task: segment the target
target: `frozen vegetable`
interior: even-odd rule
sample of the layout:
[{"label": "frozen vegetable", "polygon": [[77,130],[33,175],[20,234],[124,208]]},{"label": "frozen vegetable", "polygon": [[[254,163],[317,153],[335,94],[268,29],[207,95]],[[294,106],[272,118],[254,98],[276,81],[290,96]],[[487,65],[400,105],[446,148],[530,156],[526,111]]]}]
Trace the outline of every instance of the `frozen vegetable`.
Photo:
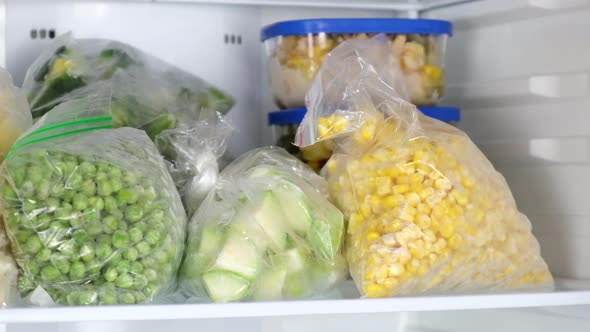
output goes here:
[{"label": "frozen vegetable", "polygon": [[344,230],[343,215],[326,199],[325,182],[309,168],[280,148],[261,148],[245,154],[222,171],[214,190],[209,194],[189,224],[189,241],[179,276],[181,289],[191,297],[209,296],[214,302],[247,301],[266,301],[298,298],[317,294],[332,287],[346,275],[346,266],[342,245]]},{"label": "frozen vegetable", "polygon": [[[113,76],[120,75],[125,79],[137,80],[135,88],[113,82],[113,89],[115,93],[119,92],[114,100],[128,107],[123,109],[128,121],[127,126],[139,127],[136,122],[141,121],[149,135],[153,137],[161,131],[175,127],[177,117],[181,112],[198,113],[202,109],[211,109],[225,114],[234,104],[233,99],[218,89],[209,85],[200,79],[129,45],[120,42],[98,39],[74,39],[69,33],[59,38],[36,59],[27,72],[24,83],[34,117],[39,117],[63,101],[68,94],[92,85],[98,82],[111,81]],[[117,90],[128,92],[137,92],[127,95]],[[146,107],[152,109],[144,114]]]},{"label": "frozen vegetable", "polygon": [[447,37],[453,32],[450,23],[445,21],[422,19],[377,18],[365,19],[313,19],[279,22],[265,27],[262,31],[261,36],[266,45],[269,76],[273,95],[276,104],[281,108],[301,107],[305,105],[305,95],[328,53],[340,44],[347,40],[372,38],[380,32],[387,41],[390,52],[398,59],[411,102],[418,105],[433,105],[442,98],[444,85],[444,62]]},{"label": "frozen vegetable", "polygon": [[504,179],[464,133],[451,126],[424,116],[412,105],[397,97],[396,91],[387,82],[388,73],[382,71],[385,60],[374,57],[384,45],[380,40],[345,42],[333,51],[323,66],[308,95],[310,106],[295,141],[303,145],[334,138],[337,150],[323,169],[332,197],[347,219],[346,252],[351,274],[362,294],[368,297],[380,297],[429,293],[501,291],[512,289],[550,289],[554,282],[540,252],[539,244],[532,234],[529,219],[518,211],[509,188]]},{"label": "frozen vegetable", "polygon": [[[5,234],[4,227],[0,225],[0,308],[5,307],[10,304],[11,301],[15,294],[16,285],[16,281],[18,273],[17,267],[12,256],[10,248],[10,244]],[[1,215],[0,217],[0,222],[1,224]]]},{"label": "frozen vegetable", "polygon": [[0,67],[0,164],[4,159],[4,157],[16,139],[33,124],[25,94],[18,88],[13,85],[12,79],[9,73]]},{"label": "frozen vegetable", "polygon": [[129,304],[150,302],[175,289],[175,277],[181,261],[185,237],[186,217],[174,184],[156,148],[144,132],[133,128],[112,129],[110,112],[111,98],[89,96],[61,104],[41,118],[29,133],[20,138],[11,149],[0,171],[0,202],[5,225],[20,272],[17,286],[23,296],[40,286],[58,303],[69,305],[112,304]]}]

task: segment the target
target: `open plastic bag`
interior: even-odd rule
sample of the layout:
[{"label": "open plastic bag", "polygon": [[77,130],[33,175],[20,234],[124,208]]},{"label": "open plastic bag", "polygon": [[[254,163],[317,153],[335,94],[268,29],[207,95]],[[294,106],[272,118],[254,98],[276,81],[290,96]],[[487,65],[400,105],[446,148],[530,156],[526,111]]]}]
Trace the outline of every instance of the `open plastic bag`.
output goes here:
[{"label": "open plastic bag", "polygon": [[240,157],[223,170],[214,189],[208,195],[189,223],[189,239],[179,277],[180,289],[192,298],[208,296],[215,302],[244,301],[266,301],[297,298],[315,295],[332,287],[346,275],[346,264],[342,248],[344,226],[342,213],[327,200],[326,183],[309,168],[282,149],[270,147],[253,150]]},{"label": "open plastic bag", "polygon": [[0,164],[4,159],[4,157],[12,145],[20,135],[32,126],[32,118],[25,95],[20,89],[14,86],[10,75],[7,71],[0,67]]},{"label": "open plastic bag", "polygon": [[351,274],[362,294],[368,297],[441,293],[482,292],[499,292],[510,289],[536,290],[553,288],[553,280],[546,264],[540,255],[539,244],[532,234],[529,219],[518,211],[510,189],[503,178],[465,133],[451,126],[423,115],[412,105],[400,98],[395,85],[403,78],[396,67],[389,64],[394,60],[385,50],[386,44],[378,39],[346,42],[332,51],[327,57],[308,94],[308,111],[298,131],[295,143],[304,146],[328,139],[335,139],[336,151],[322,171],[328,182],[331,195],[337,206],[341,208],[348,222],[346,251]]},{"label": "open plastic bag", "polygon": [[31,130],[14,144],[0,171],[0,204],[5,226],[16,260],[21,272],[17,286],[23,297],[39,288],[44,289],[56,303],[71,305],[110,304],[127,304],[151,302],[175,289],[176,273],[181,261],[185,238],[186,218],[178,193],[162,159],[154,145],[143,131],[132,128],[112,129],[111,97],[95,95],[68,101],[58,106],[41,118]]},{"label": "open plastic bag", "polygon": [[172,162],[167,162],[169,171],[174,180],[189,217],[195,212],[205,197],[214,186],[217,180],[220,167],[218,161],[223,155],[233,128],[222,119],[219,113],[206,115],[190,127],[181,126],[177,128],[163,131],[157,136],[155,141],[160,153],[164,155],[166,159]]},{"label": "open plastic bag", "polygon": [[[112,79],[115,74],[127,79],[140,80],[133,88],[139,90],[139,94],[131,94],[126,101],[131,105],[140,104],[167,115],[167,119],[162,119],[160,125],[169,124],[163,129],[172,129],[176,117],[185,112],[198,113],[202,108],[225,113],[235,104],[231,97],[200,79],[165,62],[149,55],[129,45],[114,41],[98,39],[74,39],[69,33],[60,37],[36,59],[27,72],[23,86],[27,93],[34,118],[39,117],[63,101],[68,94],[80,89],[87,88],[95,83]],[[140,128],[133,124],[139,121],[153,121],[153,115],[143,114],[143,107],[138,109],[131,108],[126,111],[131,112],[128,126]],[[114,82],[116,88],[126,91],[136,91],[124,85]],[[137,100],[132,98],[138,95],[143,99]],[[151,138],[158,133],[151,133],[147,130]],[[118,96],[125,95],[122,91]]]}]

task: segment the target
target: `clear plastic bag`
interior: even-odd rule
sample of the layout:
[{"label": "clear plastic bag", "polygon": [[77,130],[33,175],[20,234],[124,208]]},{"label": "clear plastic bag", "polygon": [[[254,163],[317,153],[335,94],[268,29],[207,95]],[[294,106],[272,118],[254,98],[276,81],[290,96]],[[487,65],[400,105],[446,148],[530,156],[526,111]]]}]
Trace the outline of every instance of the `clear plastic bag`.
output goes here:
[{"label": "clear plastic bag", "polygon": [[159,150],[167,159],[173,161],[167,163],[170,174],[174,180],[189,217],[195,212],[204,198],[214,186],[217,180],[220,167],[218,161],[223,155],[233,128],[222,119],[219,113],[205,115],[203,119],[198,121],[188,128],[181,126],[177,128],[163,131],[157,136],[155,141]]},{"label": "clear plastic bag", "polygon": [[132,128],[112,129],[111,100],[109,96],[95,95],[62,103],[41,118],[31,130],[14,144],[0,171],[0,204],[8,237],[11,242],[15,258],[21,272],[16,286],[24,297],[38,288],[44,289],[56,303],[70,305],[147,303],[174,291],[176,275],[184,248],[186,218],[179,195],[158,151],[145,132]]},{"label": "clear plastic bag", "polygon": [[[4,230],[4,226],[0,225],[0,308],[6,307],[14,301],[16,286],[16,280],[18,273],[17,267],[12,256],[10,248],[10,244]],[[0,221],[1,223],[1,216]]]},{"label": "clear plastic bag", "polygon": [[[233,106],[234,102],[230,96],[192,75],[126,44],[114,41],[98,39],[74,39],[69,33],[61,36],[36,59],[27,72],[23,86],[28,95],[34,118],[39,117],[63,101],[68,99],[67,95],[80,89],[85,89],[97,82],[113,80],[115,93],[122,89],[118,96],[126,96],[125,92],[133,92],[122,103],[139,108],[127,108],[127,126],[141,128],[136,122],[155,121],[152,114],[155,110],[159,116],[168,115],[158,125],[173,124],[176,116],[184,116],[184,113],[198,113],[202,108],[225,113]],[[158,134],[146,130],[151,138]],[[124,80],[124,84],[119,84],[117,80]],[[146,106],[151,112],[145,114]],[[125,86],[131,81],[132,86]]]},{"label": "clear plastic bag", "polygon": [[553,280],[546,264],[540,255],[539,244],[532,234],[529,219],[518,211],[510,189],[503,178],[465,133],[447,124],[422,115],[414,106],[400,98],[394,82],[402,79],[399,71],[387,64],[394,60],[384,53],[385,44],[378,39],[346,42],[329,53],[308,94],[308,112],[299,129],[296,144],[307,145],[327,139],[335,139],[336,151],[322,171],[328,182],[331,195],[337,206],[341,208],[348,222],[346,252],[351,274],[362,294],[368,297],[381,297],[423,294],[475,292],[498,292],[511,289],[528,290],[552,289]]},{"label": "clear plastic bag", "polygon": [[327,200],[326,182],[309,168],[282,149],[270,147],[253,150],[240,157],[222,171],[215,187],[209,194],[189,223],[189,238],[184,260],[179,275],[180,289],[194,299],[207,296],[216,302],[245,301],[270,301],[316,295],[332,287],[345,277],[347,269],[342,246],[344,226],[342,213]]},{"label": "clear plastic bag", "polygon": [[24,132],[32,126],[32,119],[28,104],[24,93],[18,88],[14,86],[10,75],[7,71],[0,67],[0,164],[4,159],[4,157],[16,139]]}]

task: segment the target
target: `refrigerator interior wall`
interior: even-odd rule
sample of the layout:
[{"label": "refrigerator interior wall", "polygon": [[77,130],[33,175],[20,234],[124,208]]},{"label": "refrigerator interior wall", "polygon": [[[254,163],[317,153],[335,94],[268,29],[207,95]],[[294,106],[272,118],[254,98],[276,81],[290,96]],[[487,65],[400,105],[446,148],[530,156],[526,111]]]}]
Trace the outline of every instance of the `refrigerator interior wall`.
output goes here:
[{"label": "refrigerator interior wall", "polygon": [[447,67],[448,93],[444,103],[462,108],[461,128],[467,131],[505,177],[513,192],[520,210],[530,218],[534,232],[541,244],[542,252],[554,275],[565,278],[590,279],[590,209],[588,190],[590,182],[590,81],[590,44],[586,42],[590,24],[590,1],[558,0],[501,0],[475,2],[432,12],[429,16],[455,20],[456,32],[449,42]]}]

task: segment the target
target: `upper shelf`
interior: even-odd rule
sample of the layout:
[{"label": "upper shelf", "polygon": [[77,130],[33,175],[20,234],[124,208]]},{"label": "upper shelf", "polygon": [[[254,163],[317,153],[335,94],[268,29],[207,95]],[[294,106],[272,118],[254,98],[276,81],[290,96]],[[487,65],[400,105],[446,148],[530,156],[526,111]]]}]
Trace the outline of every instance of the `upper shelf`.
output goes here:
[{"label": "upper shelf", "polygon": [[305,7],[341,8],[342,9],[378,9],[398,11],[419,12],[431,9],[444,7],[462,3],[475,1],[477,0],[368,0],[364,1],[352,0],[152,0],[156,2],[197,3],[210,4],[254,5],[261,6]]},{"label": "upper shelf", "polygon": [[59,322],[153,320],[251,318],[322,315],[331,314],[387,314],[399,312],[486,309],[503,308],[548,307],[582,305],[590,305],[590,282],[558,280],[556,290],[548,293],[491,294],[479,295],[406,297],[383,299],[360,299],[352,281],[347,281],[329,295],[331,299],[264,303],[196,304],[171,305],[117,306],[107,307],[75,307],[10,309],[0,310],[0,324]]}]

